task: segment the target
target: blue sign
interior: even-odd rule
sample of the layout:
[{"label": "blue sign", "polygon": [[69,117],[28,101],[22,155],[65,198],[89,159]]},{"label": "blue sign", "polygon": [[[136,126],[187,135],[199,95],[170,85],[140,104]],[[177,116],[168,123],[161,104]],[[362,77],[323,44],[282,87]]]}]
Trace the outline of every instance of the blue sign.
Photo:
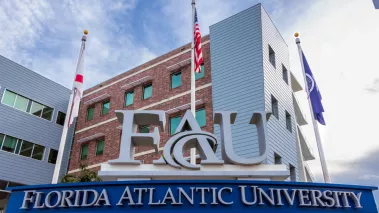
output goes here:
[{"label": "blue sign", "polygon": [[219,213],[228,212],[252,212],[256,213],[267,212],[293,213],[300,212],[314,213],[319,212],[327,212],[336,213],[340,212],[371,213],[378,213],[372,191],[378,189],[376,187],[330,184],[291,182],[257,181],[239,181],[233,180],[227,181],[211,180],[168,180],[166,181],[128,181],[85,183],[46,185],[10,187],[11,193],[6,212],[11,213],[59,213],[78,212],[82,213],[111,212],[115,213],[126,212],[152,213],[157,212],[205,212],[210,213],[215,212]]}]

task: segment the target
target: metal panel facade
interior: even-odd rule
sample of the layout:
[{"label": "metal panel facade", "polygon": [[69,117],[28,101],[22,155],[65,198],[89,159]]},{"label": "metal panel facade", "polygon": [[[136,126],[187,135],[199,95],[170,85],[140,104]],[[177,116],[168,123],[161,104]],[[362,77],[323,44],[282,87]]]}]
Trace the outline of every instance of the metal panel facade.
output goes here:
[{"label": "metal panel facade", "polygon": [[[296,135],[296,123],[293,102],[292,91],[290,77],[288,76],[288,85],[283,78],[283,65],[288,71],[288,75],[290,70],[288,46],[277,29],[267,13],[262,6],[261,10],[262,20],[262,28],[263,38],[262,43],[263,59],[265,102],[265,107],[266,111],[271,111],[271,96],[274,96],[278,100],[279,118],[272,116],[268,124],[268,132],[269,142],[271,146],[270,153],[268,157],[268,163],[273,164],[274,162],[274,152],[282,157],[282,163],[286,164],[289,168],[289,163],[296,168],[296,173],[298,173],[298,163]],[[275,53],[275,67],[269,62],[269,45]],[[291,118],[291,123],[292,131],[289,131],[286,127],[286,110]]]},{"label": "metal panel facade", "polygon": [[[251,157],[259,155],[259,152],[255,127],[249,124],[249,122],[254,111],[262,111],[265,109],[264,102],[264,77],[262,67],[262,40],[261,15],[261,5],[259,4],[252,7],[211,26],[210,27],[211,49],[212,90],[214,111],[237,111],[237,116],[235,124],[232,127],[234,149],[240,156]],[[219,135],[219,128],[215,125],[215,134]]]},{"label": "metal panel facade", "polygon": [[[253,111],[271,111],[271,94],[278,100],[279,119],[272,115],[268,123],[268,134],[270,149],[267,163],[274,164],[274,152],[282,157],[282,162],[289,167],[290,164],[296,168],[298,166],[296,138],[296,127],[292,95],[291,83],[288,76],[288,84],[283,80],[282,65],[286,67],[289,75],[289,55],[287,45],[261,5],[258,4],[209,27],[210,28],[212,69],[212,86],[214,111],[238,111],[236,123],[232,126],[234,149],[240,156],[251,157],[258,155],[258,146],[257,137],[254,127],[248,124]],[[269,56],[269,44],[275,53],[275,67],[270,63]],[[291,116],[292,133],[286,127],[286,110]],[[219,129],[215,126],[215,134],[219,135]]]},{"label": "metal panel facade", "polygon": [[9,90],[50,107],[54,109],[52,121],[46,120],[19,110],[0,103],[0,133],[8,135],[34,143],[45,147],[44,157],[42,161],[18,155],[0,150],[0,180],[10,181],[25,184],[41,184],[50,182],[55,165],[47,162],[50,148],[58,150],[60,140],[63,127],[55,122],[59,111],[66,113],[70,90],[30,70],[6,58],[0,56],[0,96],[3,97],[5,89]]}]

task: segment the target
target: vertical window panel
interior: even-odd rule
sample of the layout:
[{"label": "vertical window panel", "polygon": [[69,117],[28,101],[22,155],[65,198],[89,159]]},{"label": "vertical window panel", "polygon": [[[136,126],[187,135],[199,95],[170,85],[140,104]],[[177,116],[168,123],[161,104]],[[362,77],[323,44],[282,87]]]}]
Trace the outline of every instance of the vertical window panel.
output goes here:
[{"label": "vertical window panel", "polygon": [[90,107],[87,109],[87,113],[86,120],[89,121],[93,119],[94,113],[94,109],[96,109],[92,106],[93,107]]},{"label": "vertical window panel", "polygon": [[2,146],[2,150],[9,152],[12,152],[12,154],[15,150],[16,145],[17,141],[17,138],[6,135]]},{"label": "vertical window panel", "polygon": [[288,71],[284,65],[282,65],[282,70],[283,80],[287,83],[285,84],[289,84],[288,79]]},{"label": "vertical window panel", "polygon": [[42,113],[43,109],[43,105],[33,101],[31,106],[30,113],[36,116],[40,117]]},{"label": "vertical window panel", "polygon": [[182,85],[182,73],[180,72],[176,72],[178,73],[173,73],[171,76],[171,86],[172,90],[174,88],[176,88]]},{"label": "vertical window panel", "polygon": [[66,114],[62,112],[58,111],[58,113],[56,123],[63,126],[65,122]]},{"label": "vertical window panel", "polygon": [[41,160],[43,159],[43,155],[44,153],[45,147],[37,144],[34,144],[34,148],[32,154],[32,158],[34,159]]},{"label": "vertical window panel", "polygon": [[282,160],[281,156],[277,155],[279,154],[274,153],[274,164],[282,164]]},{"label": "vertical window panel", "polygon": [[291,133],[292,131],[292,121],[291,116],[286,110],[286,125],[287,131],[288,129]]},{"label": "vertical window panel", "polygon": [[126,93],[125,98],[125,106],[128,106],[133,104],[134,102],[134,91],[130,91]]},{"label": "vertical window panel", "polygon": [[278,119],[279,119],[279,115],[278,102],[275,97],[271,96],[271,106],[272,114]]},{"label": "vertical window panel", "polygon": [[10,91],[6,90],[5,91],[3,98],[2,103],[7,105],[13,107],[15,102],[16,98],[17,95],[14,93]]},{"label": "vertical window panel", "polygon": [[205,75],[205,69],[204,62],[201,66],[201,72],[199,73],[195,73],[195,80],[197,80],[204,77]]},{"label": "vertical window panel", "polygon": [[26,112],[29,100],[29,99],[26,98],[22,96],[18,95],[17,94],[16,100],[14,106],[14,108],[18,109],[22,111]]},{"label": "vertical window panel", "polygon": [[105,101],[107,102],[103,102],[102,105],[102,115],[105,115],[109,113],[110,109],[110,101]]},{"label": "vertical window panel", "polygon": [[196,111],[196,116],[195,116],[198,123],[200,127],[202,127],[206,126],[206,110],[203,108]]},{"label": "vertical window panel", "polygon": [[149,85],[145,85],[143,88],[143,99],[147,99],[152,97],[152,84],[147,84]]},{"label": "vertical window panel", "polygon": [[175,117],[170,118],[170,135],[174,135],[177,128],[178,127],[181,120],[181,117],[179,116]]},{"label": "vertical window panel", "polygon": [[290,181],[291,181],[295,182],[296,180],[296,168],[290,164],[289,166],[290,168],[289,167],[290,173]]},{"label": "vertical window panel", "polygon": [[83,146],[82,144],[80,159],[83,160],[87,159],[88,155],[88,144],[84,144]]},{"label": "vertical window panel", "polygon": [[20,151],[20,153],[19,154],[26,157],[31,157],[33,149],[33,145],[35,144],[32,143],[27,141],[23,141],[22,144]]},{"label": "vertical window panel", "polygon": [[41,117],[47,120],[51,121],[54,109],[47,106],[44,106],[42,113],[42,116]]},{"label": "vertical window panel", "polygon": [[2,147],[3,141],[5,137],[5,135],[0,133],[0,149]]},{"label": "vertical window panel", "polygon": [[58,151],[53,149],[50,149],[48,160],[48,163],[56,164],[57,157],[58,155]]},{"label": "vertical window panel", "polygon": [[96,149],[96,156],[101,155],[103,154],[104,148],[104,140],[100,140],[97,142]]},{"label": "vertical window panel", "polygon": [[270,45],[269,47],[269,60],[272,65],[276,68],[275,51],[274,53],[274,51],[271,47]]}]

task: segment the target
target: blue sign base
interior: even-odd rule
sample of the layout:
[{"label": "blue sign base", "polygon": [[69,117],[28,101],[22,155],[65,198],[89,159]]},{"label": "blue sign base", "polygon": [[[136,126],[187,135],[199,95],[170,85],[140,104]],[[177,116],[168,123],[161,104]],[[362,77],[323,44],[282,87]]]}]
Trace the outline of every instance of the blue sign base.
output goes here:
[{"label": "blue sign base", "polygon": [[6,212],[11,213],[25,213],[30,212],[37,213],[41,212],[46,213],[78,213],[111,212],[115,213],[126,212],[152,213],[157,212],[195,212],[220,213],[233,211],[238,212],[252,212],[256,213],[267,212],[293,213],[300,212],[314,213],[319,212],[335,212],[378,213],[372,191],[377,189],[377,187],[331,184],[292,182],[254,181],[242,181],[232,180],[228,181],[212,180],[167,180],[165,181],[127,181],[42,185],[32,186],[12,187],[7,190],[12,190]]}]

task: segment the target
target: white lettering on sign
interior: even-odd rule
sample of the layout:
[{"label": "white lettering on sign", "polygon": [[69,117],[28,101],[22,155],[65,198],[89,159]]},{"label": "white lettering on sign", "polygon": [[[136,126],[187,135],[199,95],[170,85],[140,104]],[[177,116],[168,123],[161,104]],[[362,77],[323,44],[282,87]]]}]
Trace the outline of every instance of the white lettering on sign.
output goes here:
[{"label": "white lettering on sign", "polygon": [[[184,202],[188,204],[194,205],[194,201],[198,200],[200,205],[232,205],[236,202],[240,202],[247,206],[251,206],[255,205],[260,206],[295,206],[313,208],[317,207],[322,208],[362,208],[361,201],[362,192],[357,193],[349,191],[335,191],[327,190],[323,191],[315,189],[298,189],[272,188],[264,189],[257,186],[253,186],[239,185],[237,192],[229,187],[189,187],[185,189],[181,187],[167,187],[164,193],[159,193],[161,197],[156,194],[157,189],[153,187],[149,188],[132,188],[132,191],[127,185],[122,194],[118,195],[115,203],[111,203],[106,189],[102,189],[98,191],[94,189],[74,190],[64,190],[60,191],[54,190],[47,193],[34,190],[24,191],[24,198],[20,209],[37,209],[46,208],[50,209],[63,208],[71,208],[111,206],[122,206],[126,205],[133,206],[139,206],[143,205],[154,206],[177,205],[183,205]],[[232,196],[234,192],[240,195]],[[242,200],[233,200],[238,197]]]}]

